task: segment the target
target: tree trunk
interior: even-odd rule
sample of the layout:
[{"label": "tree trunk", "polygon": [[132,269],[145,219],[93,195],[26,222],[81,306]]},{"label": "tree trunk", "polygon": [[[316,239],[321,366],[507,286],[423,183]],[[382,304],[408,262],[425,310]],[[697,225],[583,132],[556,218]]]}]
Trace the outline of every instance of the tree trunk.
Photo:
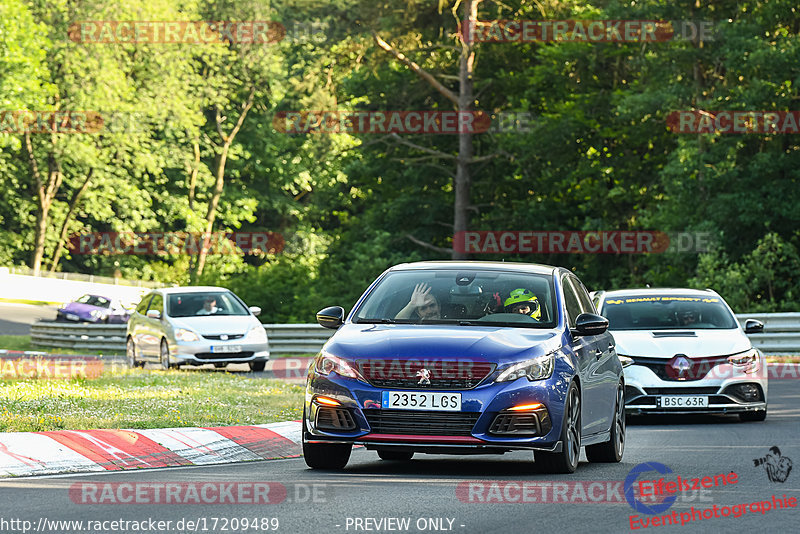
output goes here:
[{"label": "tree trunk", "polygon": [[190,172],[190,176],[188,188],[188,200],[189,208],[192,209],[195,197],[196,182],[199,170],[201,156],[199,142],[197,139],[193,142],[194,156],[194,160]]},{"label": "tree trunk", "polygon": [[32,174],[36,184],[38,209],[35,229],[34,248],[32,256],[31,266],[34,277],[40,274],[44,252],[49,215],[53,200],[61,184],[63,177],[60,166],[52,152],[48,156],[48,171],[46,184],[42,179],[34,153],[29,133],[26,132],[24,138],[25,145]]},{"label": "tree trunk", "polygon": [[77,207],[81,197],[88,188],[94,169],[90,169],[84,181],[78,190],[75,191],[70,201],[68,211],[64,218],[60,232],[57,246],[52,259],[50,270],[51,273],[55,271],[59,263],[61,254],[63,250],[69,224],[73,214]]},{"label": "tree trunk", "polygon": [[226,162],[230,144],[226,142],[223,145],[219,154],[216,159],[216,166],[215,173],[216,177],[215,186],[210,199],[207,212],[203,243],[198,255],[197,263],[195,269],[195,276],[199,277],[203,271],[210,242],[210,237],[216,217],[216,212],[224,187],[224,175]]},{"label": "tree trunk", "polygon": [[[469,230],[469,216],[471,181],[471,175],[469,166],[472,160],[474,149],[472,141],[472,132],[462,130],[459,134],[459,151],[456,163],[454,211],[454,235]],[[473,77],[475,53],[471,43],[471,39],[462,39],[462,49],[460,58],[458,107],[459,115],[472,112],[474,106]],[[479,2],[473,2],[473,0],[465,0],[465,17],[470,25],[475,25],[477,20],[477,7]],[[459,251],[453,246],[452,259],[456,260],[468,258],[468,252]]]},{"label": "tree trunk", "polygon": [[223,142],[217,157],[215,173],[216,177],[215,187],[210,200],[206,216],[205,235],[202,246],[197,257],[197,262],[192,277],[192,281],[196,281],[203,271],[205,265],[210,238],[216,216],[217,209],[224,187],[225,167],[230,147],[239,131],[249,111],[253,105],[255,94],[255,87],[251,87],[247,100],[243,103],[242,108],[236,123],[229,134],[225,134],[222,130],[222,117],[218,109],[215,116],[217,132]]}]

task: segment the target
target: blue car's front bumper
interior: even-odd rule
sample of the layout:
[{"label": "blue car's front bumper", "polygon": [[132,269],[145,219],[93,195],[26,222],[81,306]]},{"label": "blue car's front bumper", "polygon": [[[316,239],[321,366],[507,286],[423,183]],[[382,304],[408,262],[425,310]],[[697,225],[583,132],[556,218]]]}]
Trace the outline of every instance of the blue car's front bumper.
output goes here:
[{"label": "blue car's front bumper", "polygon": [[[351,378],[344,378],[335,374],[321,375],[312,369],[308,377],[305,400],[305,440],[311,443],[340,442],[344,441],[365,444],[369,448],[390,447],[421,451],[466,453],[471,452],[502,452],[518,449],[560,451],[565,399],[574,370],[562,361],[557,361],[553,374],[549,379],[533,381],[523,378],[501,383],[486,380],[475,388],[456,390],[390,388],[395,391],[432,391],[461,394],[461,412],[381,409],[382,392],[388,390]],[[500,415],[535,415],[536,431],[513,435],[498,430],[498,417]],[[322,429],[317,425],[319,410],[346,410],[349,414],[341,414],[340,418],[347,421],[352,430],[333,431],[328,424]],[[314,400],[321,395],[341,403],[338,407],[322,406]],[[542,406],[524,412],[508,412],[511,407],[537,403]],[[326,421],[330,421],[330,413],[324,413]]]}]

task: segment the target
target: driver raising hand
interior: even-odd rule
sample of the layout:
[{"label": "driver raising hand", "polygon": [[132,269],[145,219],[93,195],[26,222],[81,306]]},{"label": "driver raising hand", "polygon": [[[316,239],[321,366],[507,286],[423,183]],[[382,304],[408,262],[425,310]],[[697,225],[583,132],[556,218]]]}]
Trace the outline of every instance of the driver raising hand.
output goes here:
[{"label": "driver raising hand", "polygon": [[437,319],[441,318],[441,313],[440,306],[436,298],[432,295],[430,286],[424,283],[421,283],[416,285],[413,291],[409,303],[394,317],[397,319],[409,319],[415,314],[420,320],[431,319]]}]

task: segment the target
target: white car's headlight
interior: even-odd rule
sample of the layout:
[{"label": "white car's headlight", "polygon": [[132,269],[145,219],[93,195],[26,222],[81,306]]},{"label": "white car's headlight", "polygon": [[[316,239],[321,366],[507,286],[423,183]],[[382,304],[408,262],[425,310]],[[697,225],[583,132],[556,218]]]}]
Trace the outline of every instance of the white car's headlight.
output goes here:
[{"label": "white car's headlight", "polygon": [[634,364],[634,360],[630,357],[622,354],[617,354],[619,360],[622,365],[623,368],[627,367]]},{"label": "white car's headlight", "polygon": [[190,330],[181,328],[175,331],[175,336],[177,340],[186,342],[190,342],[199,340],[198,335]]},{"label": "white car's headlight", "polygon": [[751,371],[757,367],[759,360],[759,354],[756,348],[747,351],[733,355],[728,357],[728,362],[732,364],[736,368],[744,368],[745,371]]},{"label": "white car's headlight", "polygon": [[267,343],[267,336],[264,327],[259,325],[251,328],[247,333],[245,337],[245,341],[255,343]]},{"label": "white car's headlight", "polygon": [[542,356],[512,365],[504,370],[497,378],[494,382],[502,382],[516,380],[517,378],[526,377],[531,381],[547,379],[552,375],[556,351]]},{"label": "white car's headlight", "polygon": [[326,352],[322,351],[315,361],[314,366],[315,371],[320,374],[326,376],[332,373],[335,373],[341,376],[355,379],[366,382],[366,381],[355,368],[343,359]]}]

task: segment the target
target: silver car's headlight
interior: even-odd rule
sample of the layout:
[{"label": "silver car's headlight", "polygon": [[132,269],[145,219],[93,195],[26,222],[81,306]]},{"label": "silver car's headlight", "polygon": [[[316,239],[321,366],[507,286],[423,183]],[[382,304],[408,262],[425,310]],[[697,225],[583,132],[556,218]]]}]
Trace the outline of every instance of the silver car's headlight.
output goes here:
[{"label": "silver car's headlight", "polygon": [[175,335],[176,339],[179,341],[189,342],[198,341],[199,339],[198,335],[190,330],[181,328],[176,330]]},{"label": "silver car's headlight", "polygon": [[516,380],[517,378],[526,377],[531,381],[547,379],[552,375],[556,351],[542,356],[514,364],[502,371],[494,382],[502,382]]},{"label": "silver car's headlight", "polygon": [[245,337],[245,341],[255,343],[267,343],[267,336],[264,327],[259,325],[251,328],[247,333]]},{"label": "silver car's headlight", "polygon": [[733,368],[743,368],[747,372],[754,370],[758,365],[759,359],[759,354],[757,349],[752,349],[747,351],[729,356],[727,361],[735,367]]}]

